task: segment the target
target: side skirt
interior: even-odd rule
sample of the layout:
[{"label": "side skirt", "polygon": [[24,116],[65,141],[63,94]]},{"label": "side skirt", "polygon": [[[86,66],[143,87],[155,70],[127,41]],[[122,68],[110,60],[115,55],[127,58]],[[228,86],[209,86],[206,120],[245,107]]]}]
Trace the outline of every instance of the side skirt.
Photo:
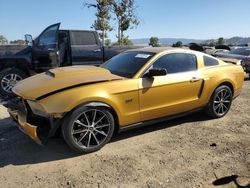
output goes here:
[{"label": "side skirt", "polygon": [[203,107],[196,109],[186,112],[181,113],[174,115],[164,117],[155,119],[154,120],[150,120],[143,122],[141,122],[129,125],[122,127],[119,128],[119,133],[122,132],[133,129],[149,125],[158,123],[174,119],[185,116],[201,111],[205,108]]}]

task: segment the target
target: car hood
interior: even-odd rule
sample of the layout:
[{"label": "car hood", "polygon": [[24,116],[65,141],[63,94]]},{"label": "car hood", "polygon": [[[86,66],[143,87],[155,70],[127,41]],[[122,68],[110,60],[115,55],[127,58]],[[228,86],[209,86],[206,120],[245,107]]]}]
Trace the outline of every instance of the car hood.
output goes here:
[{"label": "car hood", "polygon": [[6,61],[11,62],[15,61],[16,62],[20,62],[20,60],[23,60],[27,62],[31,62],[31,52],[32,48],[29,46],[25,47],[21,46],[19,51],[15,53],[13,52],[6,52],[1,56],[0,57],[0,63],[3,62],[5,63]]},{"label": "car hood", "polygon": [[57,92],[79,86],[101,82],[123,79],[124,78],[113,74],[106,69],[100,67],[90,66],[72,66],[70,67],[66,67],[54,69],[48,71],[44,73],[33,76],[21,81],[13,88],[13,92],[17,95],[25,99],[33,100],[37,100],[44,97]]},{"label": "car hood", "polygon": [[14,56],[25,55],[31,53],[32,49],[32,47],[31,46],[27,46],[14,54],[16,55]]}]

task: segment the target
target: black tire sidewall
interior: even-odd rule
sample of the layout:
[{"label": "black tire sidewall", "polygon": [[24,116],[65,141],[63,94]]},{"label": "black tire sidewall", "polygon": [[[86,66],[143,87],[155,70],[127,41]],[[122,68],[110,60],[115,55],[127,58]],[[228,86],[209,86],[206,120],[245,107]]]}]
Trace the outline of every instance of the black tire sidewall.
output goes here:
[{"label": "black tire sidewall", "polygon": [[[66,116],[63,121],[62,128],[62,134],[65,141],[70,147],[79,153],[84,154],[93,152],[98,150],[102,148],[105,144],[109,142],[114,132],[115,124],[114,118],[113,116],[108,109],[101,107],[90,107],[82,106],[76,109],[72,112],[67,115]],[[78,116],[83,112],[91,109],[96,109],[102,111],[109,118],[110,122],[110,130],[108,135],[103,143],[97,146],[90,148],[86,148],[88,149],[79,146],[79,145],[75,143],[74,139],[71,133],[71,130],[73,123]]]},{"label": "black tire sidewall", "polygon": [[14,94],[6,92],[1,86],[1,81],[3,78],[5,76],[9,74],[16,74],[18,75],[23,79],[27,78],[27,74],[21,70],[16,68],[6,68],[0,71],[0,96],[5,97],[12,97]]},{"label": "black tire sidewall", "polygon": [[[228,86],[224,85],[221,85],[223,86],[219,86],[218,89],[217,87],[213,94],[211,98],[208,106],[209,114],[210,115],[215,118],[220,118],[224,116],[229,112],[232,102],[232,91]],[[214,102],[217,94],[222,90],[224,89],[227,89],[230,93],[230,102],[227,112],[222,115],[217,114],[215,111],[213,105],[214,107]]]}]

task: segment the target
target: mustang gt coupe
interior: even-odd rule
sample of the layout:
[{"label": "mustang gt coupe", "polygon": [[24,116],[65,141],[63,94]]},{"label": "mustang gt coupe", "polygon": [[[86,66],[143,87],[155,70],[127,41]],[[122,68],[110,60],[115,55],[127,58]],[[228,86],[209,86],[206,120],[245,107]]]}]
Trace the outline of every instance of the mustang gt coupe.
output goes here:
[{"label": "mustang gt coupe", "polygon": [[151,124],[197,111],[202,110],[212,118],[220,118],[228,113],[233,99],[240,94],[244,79],[244,72],[240,65],[229,64],[203,53],[189,50],[174,48],[148,48],[139,49],[126,51],[114,57],[99,67],[91,66],[76,66],[53,69],[26,79],[18,83],[13,89],[15,97],[6,104],[10,114],[18,123],[23,131],[39,144],[45,144],[50,137],[61,131],[66,143],[73,149],[81,153],[87,153],[95,151],[103,147],[111,138],[113,133],[144,125]]}]

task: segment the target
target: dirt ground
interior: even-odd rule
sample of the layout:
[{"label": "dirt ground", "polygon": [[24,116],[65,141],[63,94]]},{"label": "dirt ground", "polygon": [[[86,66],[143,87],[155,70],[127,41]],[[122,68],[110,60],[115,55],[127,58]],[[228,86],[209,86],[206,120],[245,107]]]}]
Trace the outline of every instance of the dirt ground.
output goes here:
[{"label": "dirt ground", "polygon": [[8,117],[7,110],[0,106],[0,187],[157,187],[217,187],[216,185],[225,184],[220,187],[250,187],[250,80],[246,80],[242,94],[234,101],[230,112],[222,119],[211,120],[201,113],[196,114],[163,123],[132,130],[115,136],[112,141],[101,150],[97,152],[80,156],[70,150],[61,138],[55,138],[50,140],[47,146],[43,147],[37,145],[30,139],[22,133]]}]

